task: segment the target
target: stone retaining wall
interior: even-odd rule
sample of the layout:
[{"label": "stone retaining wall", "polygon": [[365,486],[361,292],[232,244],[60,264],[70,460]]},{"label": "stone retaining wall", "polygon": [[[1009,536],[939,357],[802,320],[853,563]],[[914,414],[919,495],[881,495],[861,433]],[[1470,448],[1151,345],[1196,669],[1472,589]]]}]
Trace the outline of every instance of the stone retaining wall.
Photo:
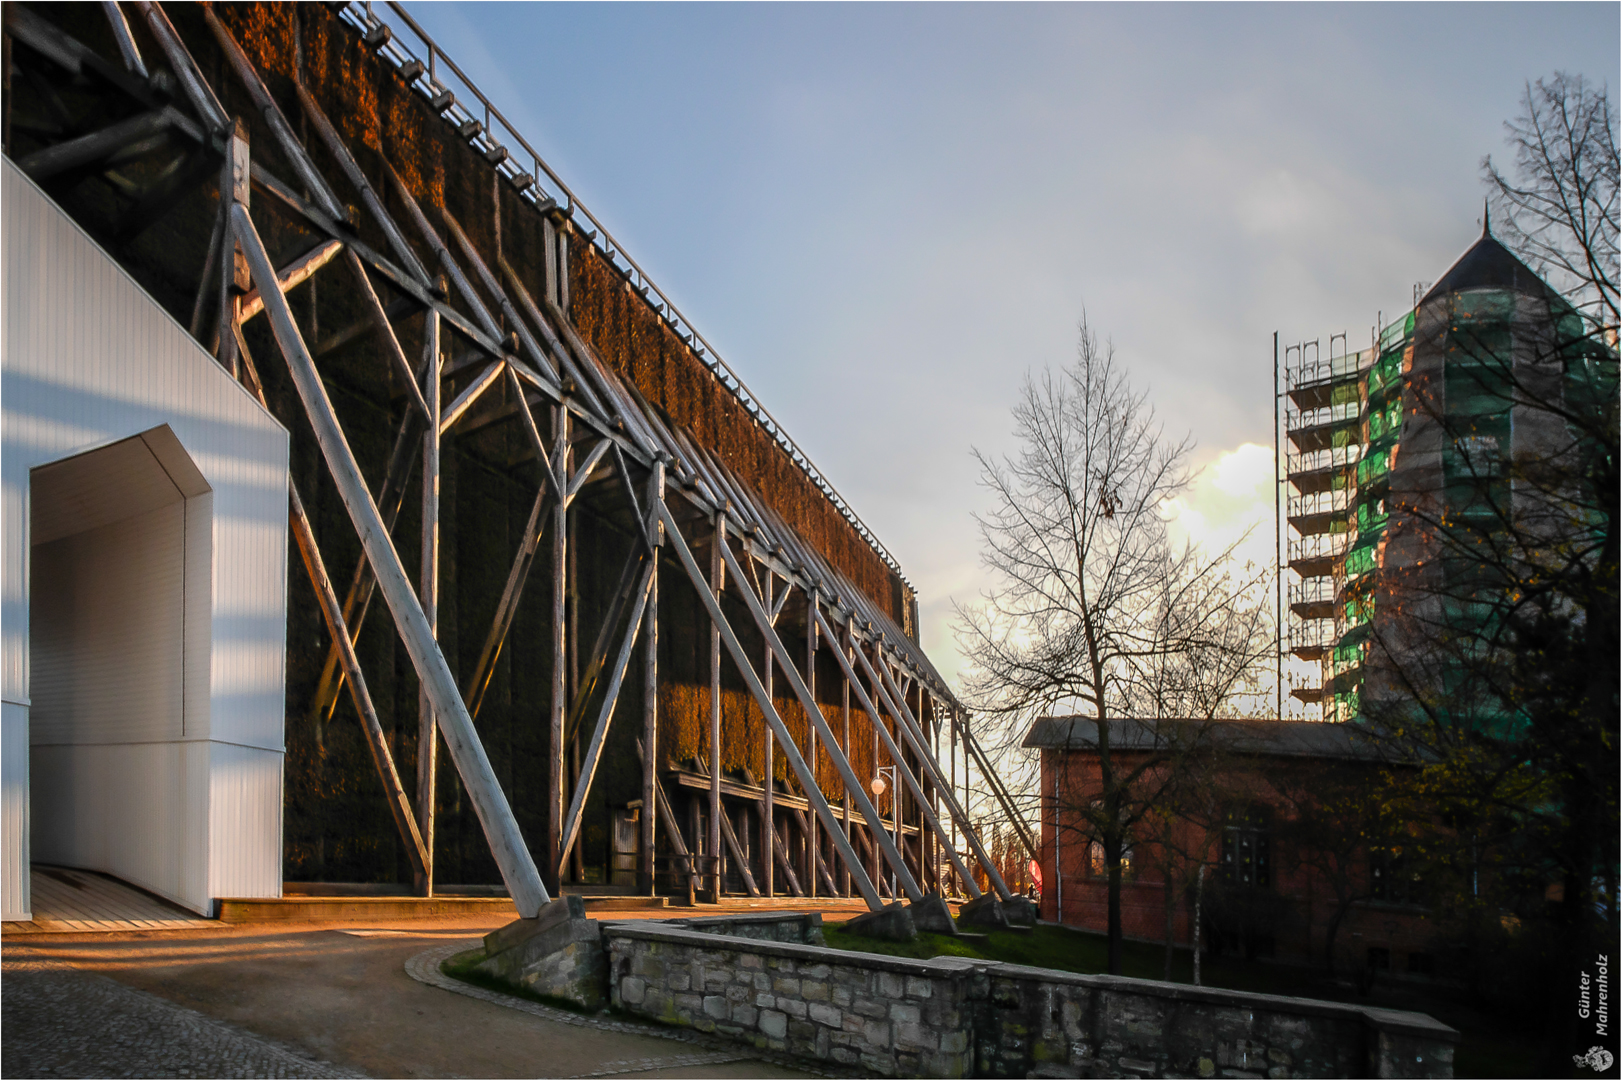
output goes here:
[{"label": "stone retaining wall", "polygon": [[960,958],[913,960],[772,940],[723,936],[669,924],[642,922],[603,925],[612,1005],[660,1021],[730,1035],[762,1046],[887,1076],[1114,1076],[1299,1077],[1325,1076],[1451,1077],[1456,1031],[1422,1014],[1105,976],[1080,975]]}]

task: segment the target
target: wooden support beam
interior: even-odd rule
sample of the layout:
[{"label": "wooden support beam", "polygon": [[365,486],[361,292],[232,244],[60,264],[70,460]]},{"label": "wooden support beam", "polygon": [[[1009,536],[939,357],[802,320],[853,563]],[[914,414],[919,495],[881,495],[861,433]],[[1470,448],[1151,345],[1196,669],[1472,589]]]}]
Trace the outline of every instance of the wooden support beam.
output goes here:
[{"label": "wooden support beam", "polygon": [[[428,311],[424,327],[425,397],[419,393],[426,425],[423,440],[420,599],[431,630],[437,635],[439,548],[441,430],[439,424],[442,361],[439,318],[435,311]],[[434,709],[425,687],[419,684],[417,757],[418,819],[427,854],[415,884],[417,896],[433,896],[433,842],[435,833],[437,741]],[[364,271],[356,260],[352,266],[363,280]],[[415,390],[415,375],[406,367],[407,377]]]},{"label": "wooden support beam", "polygon": [[773,846],[773,853],[776,864],[780,866],[788,883],[792,895],[799,897],[805,896],[805,892],[800,883],[788,854],[789,846],[786,837],[778,833],[773,822],[771,833],[774,841]]},{"label": "wooden support beam", "polygon": [[[721,775],[720,740],[721,732],[720,670],[721,666],[721,637],[718,616],[712,616],[709,640],[709,812],[710,816],[708,847],[709,853],[718,855],[721,843],[719,818],[721,813],[720,785]],[[722,554],[726,545],[726,513],[722,511],[715,515],[709,578],[709,586],[717,603],[725,585],[725,564]],[[712,886],[714,898],[718,903],[722,887],[718,857]]]},{"label": "wooden support beam", "polygon": [[553,515],[551,602],[551,690],[548,749],[547,836],[546,849],[549,866],[548,881],[560,885],[562,870],[562,834],[565,805],[564,753],[567,706],[567,632],[566,615],[568,539],[568,507],[566,498],[566,480],[570,469],[570,412],[561,405],[553,407],[553,447],[551,461],[565,497],[554,502]]},{"label": "wooden support beam", "polygon": [[[295,485],[289,480],[289,519],[291,531],[330,634],[339,649],[345,669],[351,676],[348,683],[374,765],[385,790],[390,812],[416,874],[432,857],[417,828],[382,727],[350,641],[347,627],[314,537],[306,509]],[[242,348],[244,384],[261,405],[268,407],[260,380],[247,351]],[[241,341],[239,328],[235,335],[239,348]]]},{"label": "wooden support beam", "polygon": [[[813,586],[807,590],[805,681],[811,703],[820,715],[820,707],[816,700],[816,672],[817,630],[810,611],[816,606],[818,595],[817,589]],[[817,896],[819,872],[821,867],[820,850],[814,816],[802,821],[806,839],[808,862],[809,891],[812,897]],[[817,727],[808,724],[807,737],[808,756],[814,781],[819,784],[819,763]]]},{"label": "wooden support beam", "polygon": [[[659,787],[657,774],[658,720],[658,665],[659,631],[658,608],[660,547],[663,528],[654,508],[662,505],[664,497],[664,462],[657,458],[652,464],[648,484],[649,517],[641,519],[652,571],[649,600],[650,612],[644,649],[643,678],[644,711],[642,739],[639,746],[639,755],[642,760],[642,787],[644,808],[652,805]],[[652,813],[644,813],[642,817],[638,875],[639,891],[644,895],[654,895],[656,884],[656,831]],[[673,842],[680,843],[678,831]]]},{"label": "wooden support beam", "polygon": [[[848,758],[850,753],[851,741],[851,721],[850,692],[851,680],[841,672],[841,712],[843,735],[840,745],[841,752]],[[847,786],[843,791],[842,804],[842,827],[847,839],[851,829],[851,800]],[[840,876],[840,895],[850,896],[850,880],[848,868],[841,865]],[[842,638],[835,643],[835,647],[847,653],[849,632],[846,625]]]},{"label": "wooden support beam", "polygon": [[547,492],[544,487],[537,492],[524,533],[524,540],[516,554],[480,657],[467,684],[466,698],[471,715],[477,716],[522,594],[543,530],[542,512]]},{"label": "wooden support beam", "polygon": [[390,249],[405,270],[422,286],[433,286],[432,279],[384,206],[381,199],[326,116],[295,73],[295,88],[302,108],[348,181],[360,195],[363,203],[384,233]]},{"label": "wooden support beam", "polygon": [[[764,890],[767,896],[776,895],[774,878],[776,842],[774,803],[775,736],[771,725],[765,724],[764,751],[763,805],[761,829]],[[770,648],[766,645],[761,661],[761,676],[766,695],[770,697],[773,692],[773,674],[775,666]],[[763,583],[763,597],[767,605],[771,603],[775,578],[768,568]],[[784,595],[788,592],[785,584]]]},{"label": "wooden support beam", "polygon": [[126,18],[116,0],[102,0],[102,8],[107,17],[114,36],[117,42],[126,67],[131,72],[144,80],[150,78],[143,59],[133,38]]},{"label": "wooden support beam", "polygon": [[497,360],[488,365],[443,411],[440,422],[441,432],[448,431],[486,391],[490,389],[506,373],[506,361]]},{"label": "wooden support beam", "polygon": [[[304,254],[294,259],[278,271],[277,278],[280,290],[284,295],[308,279],[343,250],[343,244],[336,240],[328,240],[313,247]],[[256,289],[251,289],[241,298],[236,316],[238,323],[245,323],[263,311],[263,301]]]},{"label": "wooden support beam", "polygon": [[135,7],[144,15],[153,34],[169,61],[198,117],[209,130],[219,132],[230,127],[230,120],[161,8],[150,0],[136,0]]},{"label": "wooden support beam", "polygon": [[[898,699],[898,692],[881,657],[876,667],[868,658],[863,650],[858,647],[854,653],[892,714],[903,737],[918,750],[922,745],[912,717],[903,699]],[[987,873],[998,895],[1005,899],[1011,895],[967,816],[953,798],[948,800],[948,808],[961,825],[978,860]],[[953,847],[954,864],[959,874],[963,876],[974,896],[978,896],[977,888],[966,868],[958,860]],[[925,768],[932,768],[935,763],[919,751]]]},{"label": "wooden support beam", "polygon": [[249,265],[252,278],[266,299],[272,328],[331,473],[420,679],[428,684],[436,718],[520,916],[533,917],[550,900],[447,665],[368,490],[287,302],[276,287],[274,269],[244,205],[231,207],[233,231]]},{"label": "wooden support beam", "polygon": [[[237,314],[241,294],[249,290],[251,285],[241,249],[240,238],[227,231],[222,241],[218,295],[219,312],[217,325],[220,329],[217,358],[233,378],[239,378],[235,329],[240,321]],[[236,207],[246,213],[251,195],[249,150],[246,125],[238,119],[227,137],[219,184],[221,214],[229,221]],[[281,297],[279,287],[275,293]]]},{"label": "wooden support beam", "polygon": [[345,220],[347,211],[313,163],[276,102],[269,92],[252,63],[212,9],[205,5],[202,12],[227,61],[246,91],[255,109],[262,117],[285,158],[316,204],[334,220]]},{"label": "wooden support beam", "polygon": [[[807,844],[807,862],[812,871],[828,889],[828,895],[836,895],[837,887],[833,877],[824,860],[817,857],[815,833],[811,831],[812,817],[796,807],[792,811],[799,823]],[[813,889],[811,896],[816,895]]]},{"label": "wooden support beam", "polygon": [[[720,831],[738,866],[746,887],[751,897],[760,897],[762,894],[756,883],[747,858],[741,846],[729,817],[725,812],[723,807],[719,818],[720,824]],[[717,881],[721,873],[717,868]]]},{"label": "wooden support beam", "polygon": [[119,150],[167,131],[172,126],[175,114],[171,107],[139,114],[90,133],[34,151],[17,161],[19,168],[37,183],[42,183],[64,172],[107,159]]},{"label": "wooden support beam", "polygon": [[[916,796],[921,813],[929,828],[940,834],[943,830],[929,803],[924,797],[920,782],[906,762],[900,748],[882,722],[875,704],[856,679],[855,672],[843,650],[834,650],[848,685],[853,685],[861,704],[867,712],[877,734],[895,767],[897,776]],[[834,636],[819,607],[813,607],[810,616],[828,637]],[[876,681],[861,649],[857,647],[854,651],[856,656],[864,662],[868,675]],[[897,798],[894,815],[898,830],[901,823],[900,805]],[[897,784],[897,796],[902,788],[902,784]],[[894,704],[889,704],[894,716]]]},{"label": "wooden support beam", "polygon": [[575,846],[583,814],[585,800],[595,776],[601,752],[617,703],[623,679],[629,664],[634,644],[643,623],[649,597],[653,568],[650,561],[644,569],[636,591],[636,599],[588,748],[584,754],[563,828],[561,849],[563,861]]},{"label": "wooden support beam", "polygon": [[[407,484],[417,456],[414,452],[417,414],[408,410],[403,418],[382,484],[375,499],[386,526],[391,532],[404,499]],[[376,581],[363,557],[357,562],[343,608],[344,616],[351,628],[351,642],[357,644],[363,627]],[[326,719],[330,720],[344,680],[341,667],[337,664],[338,646],[335,642],[328,652],[311,709],[312,716],[326,710]]]},{"label": "wooden support beam", "polygon": [[[364,266],[352,249],[344,253],[364,306],[406,392],[407,399],[426,416],[429,408],[421,387],[418,386],[414,369],[406,357],[390,322],[387,312],[373,288]],[[437,357],[432,367],[432,378],[436,381],[442,377],[442,357]],[[439,319],[437,311],[430,311],[427,316],[433,321],[435,337],[439,335]],[[443,422],[436,405],[434,422],[437,427]],[[436,389],[433,393],[437,401],[441,392]]]},{"label": "wooden support beam", "polygon": [[583,676],[575,677],[573,695],[568,711],[564,740],[572,744],[578,736],[586,708],[600,680],[601,674],[606,664],[613,633],[617,630],[626,606],[633,601],[636,586],[650,561],[645,549],[636,549],[622,568],[620,578],[614,589],[608,610],[602,621]]},{"label": "wooden support beam", "polygon": [[[831,810],[816,788],[807,765],[792,741],[788,731],[772,702],[765,694],[746,652],[727,623],[716,599],[709,591],[708,585],[667,506],[660,506],[659,511],[666,525],[666,534],[695,588],[721,632],[722,637],[736,665],[776,733],[790,766],[819,813],[831,828],[834,821]],[[803,683],[797,676],[781,642],[770,625],[767,615],[742,574],[733,566],[733,575],[738,581],[737,589],[802,701],[805,697]],[[873,911],[881,906],[876,890],[864,870],[856,880],[863,897]],[[858,803],[869,820],[877,820],[877,814],[863,793],[858,793]],[[854,853],[846,843],[839,854],[848,862],[854,861]],[[726,544],[720,546],[723,558],[731,559]],[[812,710],[813,720],[820,720],[819,714]]]}]

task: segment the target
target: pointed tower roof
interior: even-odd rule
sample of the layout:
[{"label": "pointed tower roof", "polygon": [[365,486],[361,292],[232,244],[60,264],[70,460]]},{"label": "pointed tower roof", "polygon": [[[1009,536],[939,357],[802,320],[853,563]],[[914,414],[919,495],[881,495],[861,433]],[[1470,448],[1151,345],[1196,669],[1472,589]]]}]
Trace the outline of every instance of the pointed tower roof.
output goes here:
[{"label": "pointed tower roof", "polygon": [[1448,293],[1477,288],[1492,288],[1509,290],[1546,299],[1551,303],[1562,302],[1562,297],[1490,234],[1489,207],[1480,238],[1459,258],[1425,295],[1421,303]]}]

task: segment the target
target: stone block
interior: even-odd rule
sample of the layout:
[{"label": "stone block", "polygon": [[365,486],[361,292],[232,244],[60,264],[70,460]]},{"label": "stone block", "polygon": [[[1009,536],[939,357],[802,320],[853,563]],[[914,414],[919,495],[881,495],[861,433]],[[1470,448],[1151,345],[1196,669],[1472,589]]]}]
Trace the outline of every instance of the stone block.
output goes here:
[{"label": "stone block", "polygon": [[801,982],[801,996],[807,1001],[828,1001],[830,997],[830,985],[823,981],[815,981],[807,978]]},{"label": "stone block", "polygon": [[743,969],[760,969],[763,965],[763,958],[757,954],[745,953],[740,956],[738,960],[738,966]]},{"label": "stone block", "polygon": [[889,1007],[887,1002],[865,998],[860,998],[855,1000],[853,1007],[858,1014],[871,1018],[883,1018],[887,1016]]},{"label": "stone block", "polygon": [[831,1000],[835,1006],[846,1008],[850,1006],[854,997],[849,987],[839,986],[834,986],[831,992]]},{"label": "stone block", "polygon": [[821,980],[827,980],[831,975],[833,970],[830,965],[822,963],[803,966],[800,973],[803,978]]},{"label": "stone block", "polygon": [[933,985],[930,979],[908,975],[905,980],[905,993],[909,998],[927,999],[931,997],[933,992]]},{"label": "stone block", "polygon": [[880,997],[893,1000],[904,996],[904,977],[888,972],[880,972],[878,976],[878,983],[877,992]]},{"label": "stone block", "polygon": [[756,992],[754,999],[755,1006],[761,1008],[775,1008],[775,995],[766,991],[764,992]]},{"label": "stone block", "polygon": [[908,907],[916,930],[956,936],[957,928],[949,907],[938,892],[932,891]]},{"label": "stone block", "polygon": [[949,1053],[953,1054],[966,1052],[969,1047],[969,1032],[960,1028],[944,1032],[939,1036],[939,1049],[944,1053]]},{"label": "stone block", "polygon": [[786,1037],[788,1019],[786,1014],[773,1010],[763,1010],[759,1016],[759,1029],[767,1036],[774,1039],[782,1039]]},{"label": "stone block", "polygon": [[1032,927],[1036,925],[1039,914],[1036,904],[1027,897],[1015,895],[1002,902],[1003,914],[1010,926]]},{"label": "stone block", "polygon": [[847,922],[843,928],[846,933],[880,940],[901,941],[911,941],[915,939],[917,931],[910,908],[904,902],[896,901],[877,911],[871,911]]},{"label": "stone block", "polygon": [[750,987],[744,986],[732,985],[726,987],[724,995],[727,1001],[735,1004],[748,1002],[752,996],[752,991]]},{"label": "stone block", "polygon": [[796,978],[778,978],[773,981],[772,988],[777,995],[785,995],[798,996],[801,991],[800,980]]},{"label": "stone block", "polygon": [[759,991],[769,991],[772,989],[773,981],[770,974],[764,971],[755,973],[753,977],[753,987]]},{"label": "stone block", "polygon": [[821,1004],[811,1004],[808,1008],[809,1019],[817,1023],[833,1027],[842,1027],[842,1011],[829,1005]]},{"label": "stone block", "polygon": [[724,996],[716,995],[704,996],[702,1006],[704,1014],[714,1019],[727,1019],[730,1013],[729,1004]]},{"label": "stone block", "polygon": [[640,1004],[645,1000],[647,986],[646,981],[640,978],[628,976],[620,980],[619,987],[620,997],[624,1003],[632,1005]]},{"label": "stone block", "polygon": [[994,928],[1004,928],[1009,925],[1003,905],[993,892],[987,892],[961,906],[957,917],[959,925]]},{"label": "stone block", "polygon": [[731,1019],[736,1023],[748,1028],[752,1028],[756,1026],[759,1016],[759,1011],[755,1006],[744,1004],[733,1005],[731,1012]]},{"label": "stone block", "polygon": [[513,986],[570,1002],[592,1012],[608,1005],[608,961],[598,922],[583,917],[583,901],[575,895],[552,901],[533,919],[521,919],[485,936],[486,958],[476,969]]},{"label": "stone block", "polygon": [[897,1023],[895,1027],[895,1043],[898,1048],[913,1050],[938,1050],[938,1035],[920,1023]]},{"label": "stone block", "polygon": [[813,1041],[817,1033],[817,1026],[807,1020],[790,1020],[788,1031],[790,1041],[803,1046]]},{"label": "stone block", "polygon": [[794,1019],[802,1019],[807,1015],[808,1009],[806,1003],[796,998],[780,996],[776,998],[776,1007]]},{"label": "stone block", "polygon": [[890,1005],[889,1015],[891,1019],[898,1023],[917,1023],[921,1021],[920,1009],[918,1005],[902,1002],[895,1002]]}]

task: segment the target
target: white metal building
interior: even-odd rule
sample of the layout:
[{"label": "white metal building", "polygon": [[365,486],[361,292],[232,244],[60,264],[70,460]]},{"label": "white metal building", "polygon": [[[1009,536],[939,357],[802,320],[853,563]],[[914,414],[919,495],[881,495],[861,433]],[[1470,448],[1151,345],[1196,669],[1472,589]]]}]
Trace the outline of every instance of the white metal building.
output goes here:
[{"label": "white metal building", "polygon": [[3,607],[0,612],[3,713],[0,897],[5,920],[30,918],[30,861],[108,872],[206,915],[220,896],[280,896],[288,489],[288,433],[44,193],[6,159],[3,168],[3,309],[0,315],[0,470],[3,475]]}]

